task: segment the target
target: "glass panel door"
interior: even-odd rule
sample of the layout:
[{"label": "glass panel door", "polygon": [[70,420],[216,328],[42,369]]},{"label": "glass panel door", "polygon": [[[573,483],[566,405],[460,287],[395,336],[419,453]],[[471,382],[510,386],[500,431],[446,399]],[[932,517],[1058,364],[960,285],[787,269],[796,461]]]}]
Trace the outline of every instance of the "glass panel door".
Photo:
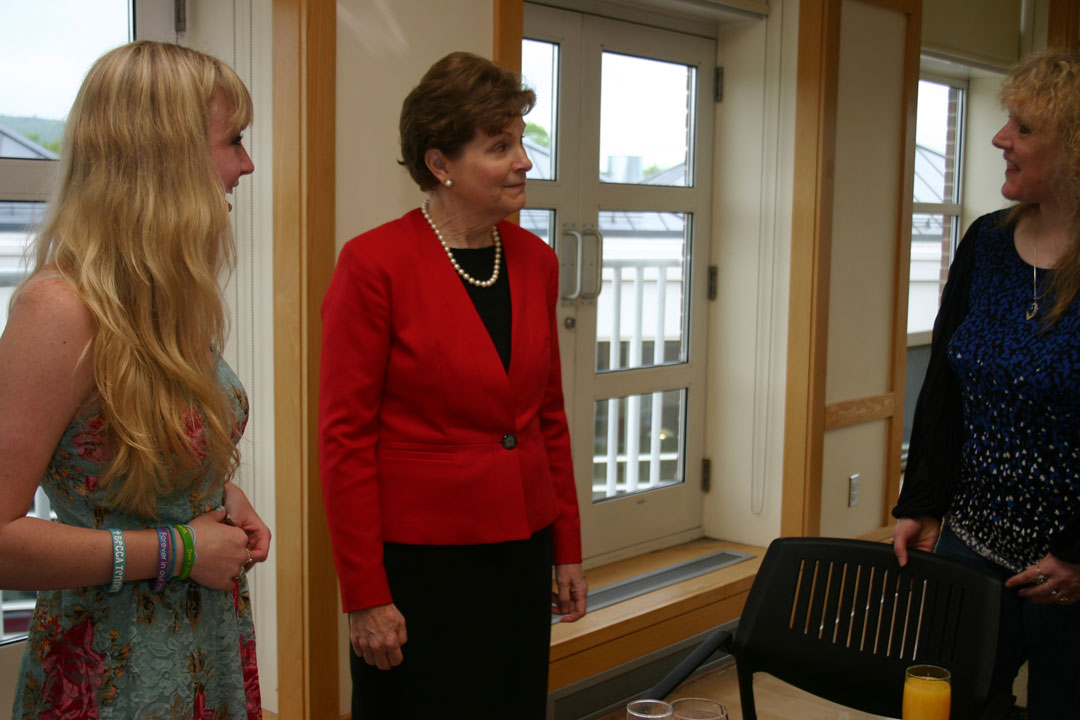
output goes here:
[{"label": "glass panel door", "polygon": [[712,128],[711,98],[699,79],[711,76],[716,48],[711,40],[526,3],[522,74],[538,94],[537,107],[525,120],[547,144],[533,148],[543,168],[529,177],[527,219],[540,230],[550,228],[561,268],[560,336],[568,417],[571,426],[586,556],[600,561],[700,536],[702,524],[700,474],[704,410],[704,298],[711,178],[698,168],[711,166],[711,137],[698,128]]}]

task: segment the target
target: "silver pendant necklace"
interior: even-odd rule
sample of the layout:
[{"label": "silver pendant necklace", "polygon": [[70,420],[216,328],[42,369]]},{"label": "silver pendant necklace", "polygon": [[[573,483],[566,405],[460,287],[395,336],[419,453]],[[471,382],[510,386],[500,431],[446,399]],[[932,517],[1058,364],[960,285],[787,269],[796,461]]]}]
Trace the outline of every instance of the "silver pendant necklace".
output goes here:
[{"label": "silver pendant necklace", "polygon": [[1036,234],[1034,242],[1034,259],[1032,267],[1033,279],[1032,301],[1030,307],[1025,315],[1026,320],[1030,321],[1034,319],[1038,312],[1039,308],[1037,290],[1037,262],[1038,238]]},{"label": "silver pendant necklace", "polygon": [[422,213],[442,246],[455,270],[461,278],[472,285],[483,288],[488,288],[495,284],[500,272],[501,246],[501,239],[496,226],[492,225],[491,232],[494,243],[494,266],[492,276],[486,281],[478,280],[469,275],[459,264],[445,240],[441,232],[429,213],[429,200],[425,199],[421,206]]}]

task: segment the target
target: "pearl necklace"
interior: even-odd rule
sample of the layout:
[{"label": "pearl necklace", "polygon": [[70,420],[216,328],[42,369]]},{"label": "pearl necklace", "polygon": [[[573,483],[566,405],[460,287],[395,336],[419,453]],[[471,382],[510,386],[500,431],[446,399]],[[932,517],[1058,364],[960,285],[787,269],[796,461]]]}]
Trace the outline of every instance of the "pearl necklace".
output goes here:
[{"label": "pearl necklace", "polygon": [[482,288],[488,288],[495,284],[500,272],[501,244],[501,239],[496,226],[492,226],[491,232],[494,243],[494,266],[492,276],[486,281],[478,280],[472,277],[460,266],[438,227],[428,212],[429,200],[425,200],[421,206],[422,213],[445,251],[453,267],[460,277],[470,284]]}]

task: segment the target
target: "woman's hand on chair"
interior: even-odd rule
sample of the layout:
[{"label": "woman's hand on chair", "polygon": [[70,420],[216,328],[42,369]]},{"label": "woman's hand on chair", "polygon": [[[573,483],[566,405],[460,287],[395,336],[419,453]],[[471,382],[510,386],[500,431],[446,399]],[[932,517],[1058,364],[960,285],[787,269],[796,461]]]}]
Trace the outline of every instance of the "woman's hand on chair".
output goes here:
[{"label": "woman's hand on chair", "polygon": [[1021,588],[1018,594],[1036,604],[1052,604],[1070,606],[1076,604],[1080,597],[1080,565],[1062,560],[1051,554],[1047,554],[1038,563],[1011,577],[1006,581],[1005,586],[1009,588]]},{"label": "woman's hand on chair", "polygon": [[894,552],[901,566],[906,566],[908,559],[908,549],[915,549],[929,552],[933,550],[940,534],[941,522],[932,516],[920,516],[915,518],[902,518],[898,520],[894,529],[892,539],[894,547]]}]

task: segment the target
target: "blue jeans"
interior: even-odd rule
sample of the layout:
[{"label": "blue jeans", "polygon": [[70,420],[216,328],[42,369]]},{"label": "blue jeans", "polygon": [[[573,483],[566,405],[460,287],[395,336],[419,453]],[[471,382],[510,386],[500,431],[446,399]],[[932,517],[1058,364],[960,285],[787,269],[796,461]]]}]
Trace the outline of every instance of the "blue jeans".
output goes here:
[{"label": "blue jeans", "polygon": [[[1010,693],[1014,680],[1024,660],[1028,662],[1028,692],[1027,707],[1029,720],[1061,720],[1067,718],[1080,718],[1080,605],[1067,606],[1035,604],[1019,596],[1017,590],[1002,587],[1001,616],[998,647],[992,691]],[[946,526],[942,531],[934,552],[995,572],[1003,582],[1016,573],[980,556],[971,549]]]}]

